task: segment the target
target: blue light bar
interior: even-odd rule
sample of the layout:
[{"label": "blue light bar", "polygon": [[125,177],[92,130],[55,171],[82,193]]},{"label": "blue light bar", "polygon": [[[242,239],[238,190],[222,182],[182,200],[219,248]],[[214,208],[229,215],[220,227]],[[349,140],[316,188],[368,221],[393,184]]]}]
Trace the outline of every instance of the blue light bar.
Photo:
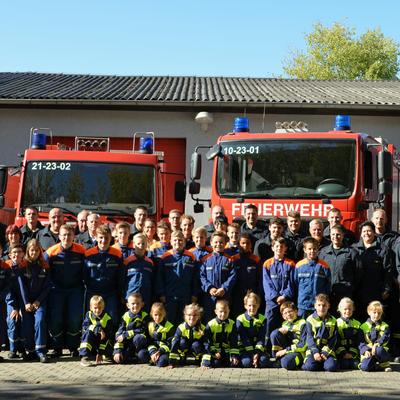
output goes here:
[{"label": "blue light bar", "polygon": [[346,115],[337,115],[335,121],[335,126],[334,130],[342,131],[343,130],[351,130],[350,121],[350,116]]},{"label": "blue light bar", "polygon": [[153,138],[151,137],[146,137],[142,136],[141,138],[140,136],[139,152],[141,153],[145,153],[152,154],[153,152]]},{"label": "blue light bar", "polygon": [[233,132],[249,132],[249,121],[247,117],[237,117],[236,119],[235,117],[234,123]]},{"label": "blue light bar", "polygon": [[31,138],[31,148],[34,149],[46,149],[46,139],[47,137],[45,133],[38,130],[33,130]]}]

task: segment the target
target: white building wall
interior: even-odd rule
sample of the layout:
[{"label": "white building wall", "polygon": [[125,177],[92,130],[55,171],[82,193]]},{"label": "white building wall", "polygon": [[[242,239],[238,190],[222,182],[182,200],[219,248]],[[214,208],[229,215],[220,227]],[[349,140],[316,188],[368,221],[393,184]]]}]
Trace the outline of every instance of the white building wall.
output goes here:
[{"label": "white building wall", "polygon": [[[19,160],[17,154],[22,153],[28,145],[30,127],[47,127],[52,129],[54,135],[71,136],[85,135],[92,136],[109,136],[128,137],[137,131],[154,131],[156,136],[171,138],[186,138],[187,155],[181,155],[186,157],[186,171],[188,181],[190,176],[189,170],[191,153],[197,145],[210,145],[216,142],[218,136],[232,130],[233,121],[237,114],[223,113],[213,113],[214,121],[207,132],[203,132],[194,120],[196,112],[173,112],[96,110],[58,110],[36,109],[0,109],[0,164],[11,165],[16,165]],[[366,133],[376,136],[382,136],[400,148],[400,117],[382,117],[356,116],[352,118],[352,130]],[[332,129],[334,124],[334,116],[328,115],[313,115],[269,114],[265,117],[264,132],[270,132],[274,130],[276,121],[303,120],[308,123],[309,130],[324,131]],[[203,156],[202,188],[200,198],[208,198],[210,194],[211,162],[207,162]],[[250,130],[254,132],[262,130],[262,114],[249,114],[250,124]],[[195,216],[198,223],[206,223],[209,212],[206,205],[204,215]],[[193,203],[188,194],[186,205],[186,213],[193,213]],[[211,111],[205,107],[198,111]]]}]

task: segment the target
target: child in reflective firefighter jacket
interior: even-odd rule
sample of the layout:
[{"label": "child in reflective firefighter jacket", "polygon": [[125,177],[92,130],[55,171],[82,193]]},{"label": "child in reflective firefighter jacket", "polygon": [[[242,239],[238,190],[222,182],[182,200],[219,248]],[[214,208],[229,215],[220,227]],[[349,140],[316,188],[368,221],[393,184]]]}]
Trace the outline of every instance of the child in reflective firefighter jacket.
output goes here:
[{"label": "child in reflective firefighter jacket", "polygon": [[128,296],[126,305],[128,310],[122,317],[120,325],[116,335],[116,341],[114,347],[114,361],[117,363],[125,363],[132,362],[137,358],[138,363],[148,363],[150,359],[148,349],[148,325],[150,321],[149,315],[143,310],[144,304],[142,297],[139,293],[133,293]]},{"label": "child in reflective firefighter jacket", "polygon": [[337,371],[338,365],[336,358],[335,349],[337,342],[337,332],[336,319],[328,313],[329,307],[330,305],[328,296],[324,294],[318,294],[315,299],[315,309],[316,311],[307,318],[307,346],[306,359],[301,369],[308,371],[321,371],[323,370],[331,372]]},{"label": "child in reflective firefighter jacket", "polygon": [[390,337],[390,330],[388,324],[382,321],[383,307],[379,301],[372,301],[368,306],[367,310],[369,317],[366,322],[361,325],[361,329],[363,333],[363,338],[359,346],[361,359],[360,369],[367,372],[376,371],[381,371],[390,372],[391,370],[389,361],[391,357],[388,350]]},{"label": "child in reflective firefighter jacket", "polygon": [[94,356],[97,364],[103,362],[103,356],[110,357],[112,352],[112,340],[115,329],[110,315],[105,312],[105,304],[104,299],[100,296],[96,295],[91,297],[89,305],[90,309],[86,314],[82,326],[82,338],[79,353],[81,357],[81,366],[92,366],[92,359]]},{"label": "child in reflective firefighter jacket", "polygon": [[193,357],[196,364],[200,363],[202,357],[205,352],[204,341],[205,326],[201,322],[201,318],[202,308],[197,304],[192,304],[185,306],[184,313],[184,322],[178,326],[172,340],[170,356],[170,363],[169,367],[172,368],[178,365],[185,365],[188,361],[188,357]]},{"label": "child in reflective firefighter jacket", "polygon": [[250,292],[244,297],[244,304],[246,311],[244,314],[239,315],[236,321],[236,325],[239,337],[240,356],[241,360],[241,366],[245,368],[264,368],[270,366],[270,362],[269,357],[265,349],[266,343],[266,319],[264,315],[257,313],[260,306],[260,299],[257,294]]},{"label": "child in reflective firefighter jacket", "polygon": [[153,303],[150,313],[152,320],[148,325],[149,339],[149,344],[148,349],[151,363],[159,367],[167,367],[169,364],[169,357],[172,339],[175,331],[173,324],[166,319],[166,311],[164,305],[158,302],[159,303]]},{"label": "child in reflective firefighter jacket", "polygon": [[156,284],[156,291],[157,295],[166,306],[167,318],[172,324],[177,325],[181,320],[185,305],[190,304],[197,301],[200,289],[199,271],[195,261],[194,255],[185,249],[185,239],[182,231],[174,231],[171,236],[171,243],[173,248],[162,255],[158,265]]},{"label": "child in reflective firefighter jacket", "polygon": [[286,301],[280,305],[280,311],[284,320],[281,328],[276,329],[271,333],[272,355],[276,358],[278,366],[290,370],[300,369],[303,363],[307,346],[307,336],[306,321],[303,319],[298,317],[297,308],[293,302],[289,301]]},{"label": "child in reflective firefighter jacket", "polygon": [[338,310],[341,316],[337,321],[338,339],[336,353],[340,369],[357,369],[360,360],[359,347],[363,337],[360,322],[353,318],[354,307],[354,303],[348,296],[341,299],[338,305]]},{"label": "child in reflective firefighter jacket", "polygon": [[215,311],[216,317],[207,323],[205,330],[205,350],[206,352],[203,356],[201,365],[205,368],[216,367],[237,367],[240,362],[238,346],[238,337],[235,322],[229,318],[229,303],[225,300],[217,300]]}]

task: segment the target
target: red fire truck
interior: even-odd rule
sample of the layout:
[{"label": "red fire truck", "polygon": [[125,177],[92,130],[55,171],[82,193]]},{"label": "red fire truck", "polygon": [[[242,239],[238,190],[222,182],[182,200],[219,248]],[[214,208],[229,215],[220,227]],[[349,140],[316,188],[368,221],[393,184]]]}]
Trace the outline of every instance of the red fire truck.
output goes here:
[{"label": "red fire truck", "polygon": [[[343,226],[356,232],[360,223],[367,219],[367,211],[374,206],[381,205],[386,209],[392,222],[392,228],[397,230],[399,214],[399,169],[394,160],[395,148],[383,139],[351,131],[349,116],[337,116],[335,130],[324,132],[309,132],[302,122],[278,123],[275,133],[249,133],[247,118],[236,118],[234,131],[219,137],[217,143],[208,150],[207,159],[214,160],[211,188],[210,204],[223,206],[229,219],[234,219],[243,215],[246,204],[257,204],[260,217],[280,216],[285,217],[290,210],[296,210],[306,219],[326,217],[328,210],[335,207],[341,210],[344,218]],[[196,149],[192,156],[190,193],[196,202],[195,211],[201,211],[203,199],[193,197],[200,192],[201,163],[200,146]]]},{"label": "red fire truck", "polygon": [[74,146],[70,147],[60,144],[52,144],[52,134],[48,129],[31,129],[31,147],[26,150],[20,168],[0,167],[0,205],[4,208],[0,212],[0,220],[5,224],[14,223],[21,226],[24,222],[23,213],[26,206],[33,205],[39,209],[40,219],[46,221],[49,210],[54,207],[61,208],[69,220],[74,220],[77,213],[84,209],[99,213],[105,221],[116,222],[123,220],[131,222],[135,208],[139,205],[147,206],[150,216],[157,220],[165,216],[171,208],[184,209],[185,194],[183,176],[173,177],[175,185],[167,184],[167,175],[178,175],[165,171],[163,153],[154,151],[154,134],[150,132],[133,134],[131,150],[119,150],[110,146],[110,137],[76,137]]}]

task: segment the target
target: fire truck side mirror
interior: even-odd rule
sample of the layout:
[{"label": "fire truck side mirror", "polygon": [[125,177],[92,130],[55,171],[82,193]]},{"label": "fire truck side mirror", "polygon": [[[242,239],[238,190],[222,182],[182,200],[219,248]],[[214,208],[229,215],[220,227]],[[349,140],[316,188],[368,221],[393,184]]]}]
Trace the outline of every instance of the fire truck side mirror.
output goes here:
[{"label": "fire truck side mirror", "polygon": [[191,181],[189,185],[189,193],[192,195],[196,195],[200,193],[200,184],[199,182]]},{"label": "fire truck side mirror", "polygon": [[194,205],[194,213],[202,213],[204,212],[204,208],[203,204],[197,203],[195,204]]},{"label": "fire truck side mirror", "polygon": [[175,184],[175,189],[174,193],[175,201],[180,202],[181,202],[185,201],[186,195],[186,186],[184,181],[176,181]]},{"label": "fire truck side mirror", "polygon": [[201,156],[198,152],[193,152],[191,158],[190,170],[190,174],[191,180],[197,180],[201,178],[201,169],[202,165],[201,160]]},{"label": "fire truck side mirror", "polygon": [[392,180],[392,155],[390,152],[386,151],[382,151],[378,153],[378,177],[379,181]]},{"label": "fire truck side mirror", "polygon": [[8,168],[5,166],[0,166],[0,196],[3,196],[6,190],[8,173]]}]

